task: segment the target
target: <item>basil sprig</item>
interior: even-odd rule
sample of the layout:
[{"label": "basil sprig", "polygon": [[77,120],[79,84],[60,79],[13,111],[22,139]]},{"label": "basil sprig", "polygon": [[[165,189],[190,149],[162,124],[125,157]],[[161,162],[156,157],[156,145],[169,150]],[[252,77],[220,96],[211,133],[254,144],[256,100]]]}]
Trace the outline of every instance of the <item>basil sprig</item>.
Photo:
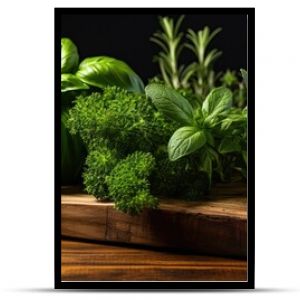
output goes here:
[{"label": "basil sprig", "polygon": [[155,83],[147,85],[145,89],[147,97],[151,98],[154,105],[164,116],[177,122],[183,126],[174,132],[168,143],[168,153],[170,161],[174,161],[200,150],[200,157],[199,168],[208,174],[209,180],[211,180],[214,162],[222,174],[222,167],[220,166],[221,156],[231,153],[238,153],[245,157],[246,139],[245,133],[247,118],[246,110],[232,108],[232,94],[230,90],[224,87],[220,87],[212,89],[205,99],[201,107],[193,108],[187,99],[185,98],[175,90],[162,84]]}]

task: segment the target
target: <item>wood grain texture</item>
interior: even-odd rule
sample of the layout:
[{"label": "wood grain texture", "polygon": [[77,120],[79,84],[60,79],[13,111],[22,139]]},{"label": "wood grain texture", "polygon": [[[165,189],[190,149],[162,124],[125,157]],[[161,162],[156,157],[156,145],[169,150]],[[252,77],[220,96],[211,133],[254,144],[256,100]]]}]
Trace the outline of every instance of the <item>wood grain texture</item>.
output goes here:
[{"label": "wood grain texture", "polygon": [[100,241],[105,241],[173,248],[193,250],[203,254],[227,256],[246,257],[247,241],[247,204],[244,186],[237,185],[233,186],[218,186],[210,197],[202,201],[190,202],[171,199],[161,199],[159,208],[155,210],[145,210],[141,215],[131,216],[116,210],[113,204],[96,201],[94,197],[84,194],[73,189],[62,189],[62,236]]},{"label": "wood grain texture", "polygon": [[127,247],[125,247],[74,241],[62,241],[62,281],[163,281],[247,281],[247,262],[243,260],[215,257],[165,252]]}]

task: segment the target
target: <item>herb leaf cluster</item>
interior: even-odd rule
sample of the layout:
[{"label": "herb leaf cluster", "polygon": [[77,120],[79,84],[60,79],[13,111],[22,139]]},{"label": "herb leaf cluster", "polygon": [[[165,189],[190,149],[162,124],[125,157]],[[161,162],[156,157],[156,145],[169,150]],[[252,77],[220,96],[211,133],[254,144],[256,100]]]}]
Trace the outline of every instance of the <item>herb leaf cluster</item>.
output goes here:
[{"label": "herb leaf cluster", "polygon": [[127,90],[136,92],[143,93],[144,89],[143,83],[139,76],[124,62],[111,57],[104,56],[88,57],[79,64],[79,54],[76,46],[69,38],[62,38],[61,41],[61,152],[62,156],[61,161],[61,178],[62,184],[72,184],[77,183],[80,179],[82,168],[86,154],[86,150],[79,135],[70,135],[69,131],[66,127],[66,118],[67,112],[72,106],[72,102],[77,95],[87,95],[95,91],[111,85],[119,86]]},{"label": "herb leaf cluster", "polygon": [[74,106],[70,109],[67,126],[73,134],[79,134],[88,149],[88,154],[83,175],[86,190],[100,199],[112,199],[118,208],[125,212],[133,214],[141,212],[143,208],[154,208],[158,203],[156,195],[174,196],[193,199],[198,199],[207,192],[207,178],[205,174],[199,171],[193,157],[184,158],[176,163],[168,159],[167,144],[170,136],[179,125],[179,122],[166,119],[155,107],[150,99],[146,99],[146,95],[129,92],[118,87],[105,87],[102,92],[96,92],[89,95],[79,95],[74,102]]},{"label": "herb leaf cluster", "polygon": [[[202,103],[212,88],[221,85],[229,88],[234,89],[233,96],[233,102],[239,107],[243,107],[246,105],[245,96],[246,94],[245,85],[234,71],[227,70],[225,73],[221,72],[215,72],[214,65],[217,59],[221,57],[222,51],[212,47],[212,43],[222,30],[222,28],[217,28],[212,30],[207,26],[197,31],[193,31],[190,27],[185,33],[181,31],[181,26],[185,17],[182,15],[176,21],[169,17],[160,17],[159,20],[161,30],[154,33],[150,40],[159,46],[161,51],[154,58],[158,63],[160,71],[160,79],[169,87],[179,90],[183,89],[188,93],[192,93],[198,102]],[[190,50],[194,55],[194,60],[185,65],[181,63],[181,57],[184,49]],[[160,81],[157,76],[154,81]]]},{"label": "herb leaf cluster", "polygon": [[78,96],[74,102],[74,106],[70,111],[67,125],[71,132],[79,134],[88,150],[86,165],[83,175],[86,190],[100,199],[109,199],[114,201],[117,208],[127,213],[134,214],[140,213],[144,208],[155,208],[158,204],[156,195],[173,196],[189,199],[199,199],[209,191],[213,178],[220,180],[228,180],[234,170],[246,175],[246,110],[237,109],[232,107],[230,90],[222,87],[212,90],[203,103],[202,107],[193,108],[187,99],[176,91],[161,84],[151,84],[146,87],[147,96],[126,91],[118,87],[107,87],[101,92]]},{"label": "herb leaf cluster", "polygon": [[[213,170],[212,166],[213,162],[217,165],[220,176],[223,177],[224,172],[224,168],[220,162],[222,155],[232,154],[238,157],[244,157],[243,153],[246,151],[246,135],[247,117],[246,110],[236,109],[232,107],[232,94],[229,89],[222,87],[212,89],[202,104],[195,108],[190,105],[188,100],[181,96],[177,91],[162,84],[152,83],[145,88],[146,94],[153,102],[156,107],[162,114],[168,118],[179,122],[182,126],[173,133],[168,143],[168,153],[170,161],[175,161],[196,151],[200,150],[200,158],[199,168],[206,172],[210,180],[211,179]],[[242,164],[239,168],[242,169],[242,173],[245,174],[246,165]]]},{"label": "herb leaf cluster", "polygon": [[[163,31],[155,33],[151,40],[163,48],[156,58],[160,67],[163,83],[159,82],[156,77],[145,89],[140,77],[124,62],[107,56],[88,57],[80,63],[76,45],[67,38],[62,38],[61,85],[61,102],[62,178],[70,178],[82,173],[83,181],[86,191],[100,200],[113,201],[117,209],[133,215],[141,213],[145,208],[157,208],[159,196],[182,198],[186,200],[198,200],[208,193],[214,182],[221,181],[239,180],[247,177],[247,113],[246,100],[247,72],[241,69],[243,83],[235,72],[228,70],[223,74],[215,74],[213,64],[221,54],[220,50],[210,48],[210,44],[221,29],[211,30],[207,27],[196,32],[190,29],[186,32],[186,42],[180,28],[184,16],[175,21],[169,17],[159,18]],[[197,60],[186,66],[180,64],[179,59],[184,47],[194,51]],[[82,166],[85,159],[83,173]]]}]

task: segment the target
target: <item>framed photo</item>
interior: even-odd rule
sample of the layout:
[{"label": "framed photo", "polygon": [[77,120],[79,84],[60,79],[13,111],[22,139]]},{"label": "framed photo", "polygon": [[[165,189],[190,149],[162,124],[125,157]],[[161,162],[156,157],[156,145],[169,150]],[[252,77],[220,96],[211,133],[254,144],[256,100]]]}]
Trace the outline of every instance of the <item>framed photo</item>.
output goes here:
[{"label": "framed photo", "polygon": [[55,288],[62,289],[203,289],[254,289],[254,40],[254,8],[55,8]]}]

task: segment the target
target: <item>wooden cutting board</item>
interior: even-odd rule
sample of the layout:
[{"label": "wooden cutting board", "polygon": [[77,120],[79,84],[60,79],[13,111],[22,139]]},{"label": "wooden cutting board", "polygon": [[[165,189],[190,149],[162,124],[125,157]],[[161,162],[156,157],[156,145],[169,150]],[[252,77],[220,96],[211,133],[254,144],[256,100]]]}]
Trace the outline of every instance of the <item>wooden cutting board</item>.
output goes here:
[{"label": "wooden cutting board", "polygon": [[159,208],[155,210],[146,210],[138,216],[130,216],[115,209],[113,203],[101,202],[75,188],[62,187],[61,206],[62,221],[61,219],[62,236],[97,241],[115,242],[142,245],[172,249],[181,249],[190,250],[203,254],[242,257],[246,257],[247,251],[247,207],[246,186],[239,185],[219,185],[207,199],[200,201],[186,201],[170,199],[161,199]]}]

